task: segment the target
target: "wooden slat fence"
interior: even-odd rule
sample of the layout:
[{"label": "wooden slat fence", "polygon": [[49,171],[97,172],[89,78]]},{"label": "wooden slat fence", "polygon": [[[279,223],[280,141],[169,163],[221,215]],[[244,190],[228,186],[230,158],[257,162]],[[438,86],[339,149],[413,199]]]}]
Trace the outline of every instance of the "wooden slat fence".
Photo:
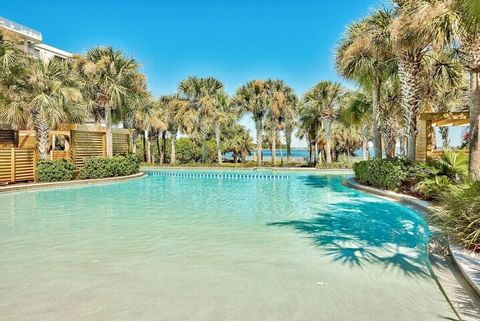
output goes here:
[{"label": "wooden slat fence", "polygon": [[9,183],[31,181],[35,181],[35,167],[36,159],[34,149],[12,148],[8,149],[0,149],[0,183]]},{"label": "wooden slat fence", "polygon": [[91,157],[100,156],[100,157],[105,156],[105,134],[101,132],[88,132],[74,131],[73,133],[72,154],[72,158],[77,168],[83,167],[84,160]]},{"label": "wooden slat fence", "polygon": [[114,133],[112,134],[113,146],[113,154],[116,155],[124,155],[128,154],[129,148],[129,135],[127,134],[118,133]]}]

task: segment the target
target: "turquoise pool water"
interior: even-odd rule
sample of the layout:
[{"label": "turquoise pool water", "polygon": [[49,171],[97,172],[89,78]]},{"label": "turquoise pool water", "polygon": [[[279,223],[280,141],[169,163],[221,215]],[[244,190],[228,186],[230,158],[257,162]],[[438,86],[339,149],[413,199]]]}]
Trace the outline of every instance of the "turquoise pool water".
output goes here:
[{"label": "turquoise pool water", "polygon": [[0,320],[16,321],[35,320],[210,320],[442,320],[455,317],[429,272],[426,251],[428,232],[424,220],[409,208],[341,186],[345,176],[309,173],[258,171],[170,171],[141,179],[105,185],[0,194]]}]

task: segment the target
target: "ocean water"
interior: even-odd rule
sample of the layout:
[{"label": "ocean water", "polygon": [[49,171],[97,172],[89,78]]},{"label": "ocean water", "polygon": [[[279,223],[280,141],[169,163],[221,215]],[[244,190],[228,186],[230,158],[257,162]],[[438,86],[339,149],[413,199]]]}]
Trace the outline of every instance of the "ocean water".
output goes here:
[{"label": "ocean water", "polygon": [[258,171],[184,171],[170,170],[136,180],[102,185],[0,194],[0,320],[16,321],[35,320],[61,321],[112,320],[316,320],[435,320],[454,319],[454,315],[429,272],[426,251],[428,231],[423,218],[407,207],[344,187],[341,182],[347,177],[309,173]]}]

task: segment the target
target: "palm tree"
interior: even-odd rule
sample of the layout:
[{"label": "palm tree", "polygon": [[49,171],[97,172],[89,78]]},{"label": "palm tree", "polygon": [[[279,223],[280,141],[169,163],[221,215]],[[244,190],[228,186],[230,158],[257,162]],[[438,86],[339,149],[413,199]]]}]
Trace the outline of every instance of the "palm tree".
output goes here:
[{"label": "palm tree", "polygon": [[345,97],[345,103],[339,114],[339,121],[343,123],[347,127],[357,128],[361,132],[362,148],[362,160],[367,160],[367,150],[369,137],[371,136],[372,104],[371,97],[360,91],[349,92]]},{"label": "palm tree", "polygon": [[270,137],[272,160],[272,165],[276,166],[276,145],[278,129],[282,128],[284,126],[287,110],[295,98],[294,91],[281,80],[270,80],[270,79],[265,82],[267,92],[268,108],[266,117],[267,119],[268,128],[270,131]]},{"label": "palm tree", "polygon": [[212,77],[204,78],[190,77],[180,82],[178,89],[180,94],[189,101],[189,108],[195,112],[195,126],[200,135],[202,155],[202,162],[205,163],[207,159],[206,139],[208,133],[211,129],[213,115],[215,111],[217,96],[223,92],[223,84],[218,80]]},{"label": "palm tree", "polygon": [[325,153],[327,164],[332,162],[331,152],[332,124],[336,112],[339,107],[340,99],[343,94],[343,90],[339,82],[321,81],[310,90],[306,92],[303,99],[304,105],[302,108],[302,113],[314,124],[316,135],[315,142],[315,146],[318,144],[320,136],[320,130],[322,127],[325,131],[326,144],[325,145]]},{"label": "palm tree", "polygon": [[47,159],[49,154],[49,136],[50,130],[65,122],[80,122],[85,118],[86,114],[81,93],[78,87],[78,80],[74,71],[70,69],[66,63],[59,62],[55,60],[45,63],[39,60],[34,60],[28,65],[26,77],[19,82],[11,91],[21,99],[12,101],[8,104],[0,105],[0,120],[17,125],[19,127],[32,127],[35,131],[37,148],[41,159]]},{"label": "palm tree", "polygon": [[297,123],[297,117],[298,99],[296,95],[292,95],[287,104],[284,113],[285,120],[284,121],[284,131],[287,153],[287,163],[291,162],[291,148],[292,136]]},{"label": "palm tree", "polygon": [[106,146],[107,156],[113,156],[112,131],[112,109],[118,109],[130,103],[140,101],[139,96],[144,95],[145,90],[143,89],[142,77],[138,71],[139,65],[133,58],[126,58],[122,51],[113,49],[112,47],[98,47],[90,50],[82,57],[78,58],[77,66],[88,87],[88,92],[92,95],[91,100],[104,111],[104,116],[106,131]]},{"label": "palm tree", "polygon": [[230,100],[229,96],[224,92],[220,92],[215,98],[214,102],[215,106],[212,119],[215,132],[216,149],[217,155],[217,160],[218,164],[222,164],[223,153],[222,152],[222,130],[234,122],[236,114],[239,114],[233,109],[233,105]]},{"label": "palm tree", "polygon": [[264,121],[268,110],[268,94],[265,82],[260,80],[253,80],[245,84],[238,89],[235,96],[236,103],[243,112],[248,112],[252,114],[252,117],[255,123],[256,130],[257,160],[257,165],[261,166],[263,136]]},{"label": "palm tree", "polygon": [[336,67],[340,74],[348,79],[354,80],[358,82],[364,87],[372,92],[372,114],[373,120],[372,124],[373,140],[375,153],[375,157],[380,158],[382,157],[381,133],[378,129],[379,123],[379,112],[381,100],[381,90],[383,82],[396,70],[396,64],[392,44],[392,39],[390,31],[390,27],[393,17],[392,11],[387,9],[381,9],[373,12],[370,16],[350,25],[345,35],[340,42],[336,51]]},{"label": "palm tree", "polygon": [[251,135],[245,127],[235,123],[233,123],[228,127],[225,133],[225,137],[224,152],[232,152],[234,161],[236,164],[240,158],[244,162],[248,154],[250,154],[253,148],[252,139]]},{"label": "palm tree", "polygon": [[[456,46],[462,64],[470,77],[470,137],[477,139],[470,139],[469,145],[470,155],[469,171],[472,177],[480,179],[480,137],[479,133],[480,111],[480,84],[478,80],[480,71],[480,18],[480,6],[477,0],[433,1],[426,0],[414,1],[397,1],[400,11],[396,30],[402,30],[398,32],[401,48],[406,43],[412,48],[412,43],[422,43],[416,48],[425,47],[420,53],[426,50]],[[408,70],[406,76],[411,76],[412,70]]]}]

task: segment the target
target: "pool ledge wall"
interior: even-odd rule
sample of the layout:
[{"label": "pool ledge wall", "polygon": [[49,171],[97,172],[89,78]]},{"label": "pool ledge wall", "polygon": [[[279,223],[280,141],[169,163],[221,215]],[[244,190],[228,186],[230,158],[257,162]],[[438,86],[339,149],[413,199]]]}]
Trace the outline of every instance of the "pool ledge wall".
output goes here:
[{"label": "pool ledge wall", "polygon": [[302,172],[313,172],[321,174],[353,175],[353,170],[349,169],[321,169],[313,168],[291,167],[230,167],[214,166],[210,167],[206,166],[195,167],[181,166],[141,166],[141,170],[145,172],[164,171],[186,170],[190,170],[194,171],[196,170],[227,171],[280,171],[291,172],[295,171]]},{"label": "pool ledge wall", "polygon": [[[477,299],[480,298],[480,255],[472,251],[465,249],[463,246],[456,244],[449,240],[448,245],[448,250],[450,253],[451,260],[459,271],[461,275],[477,296]],[[395,192],[383,190],[361,184],[353,178],[346,181],[345,185],[366,192],[407,204],[412,205],[426,214],[430,213],[435,208],[438,206],[430,202],[419,199],[409,195],[400,194]]]},{"label": "pool ledge wall", "polygon": [[127,176],[113,177],[97,179],[75,180],[58,182],[36,183],[32,183],[14,184],[10,185],[0,186],[0,193],[9,192],[13,192],[30,190],[43,189],[47,189],[61,187],[70,187],[97,184],[111,183],[140,178],[146,175],[142,172]]}]

